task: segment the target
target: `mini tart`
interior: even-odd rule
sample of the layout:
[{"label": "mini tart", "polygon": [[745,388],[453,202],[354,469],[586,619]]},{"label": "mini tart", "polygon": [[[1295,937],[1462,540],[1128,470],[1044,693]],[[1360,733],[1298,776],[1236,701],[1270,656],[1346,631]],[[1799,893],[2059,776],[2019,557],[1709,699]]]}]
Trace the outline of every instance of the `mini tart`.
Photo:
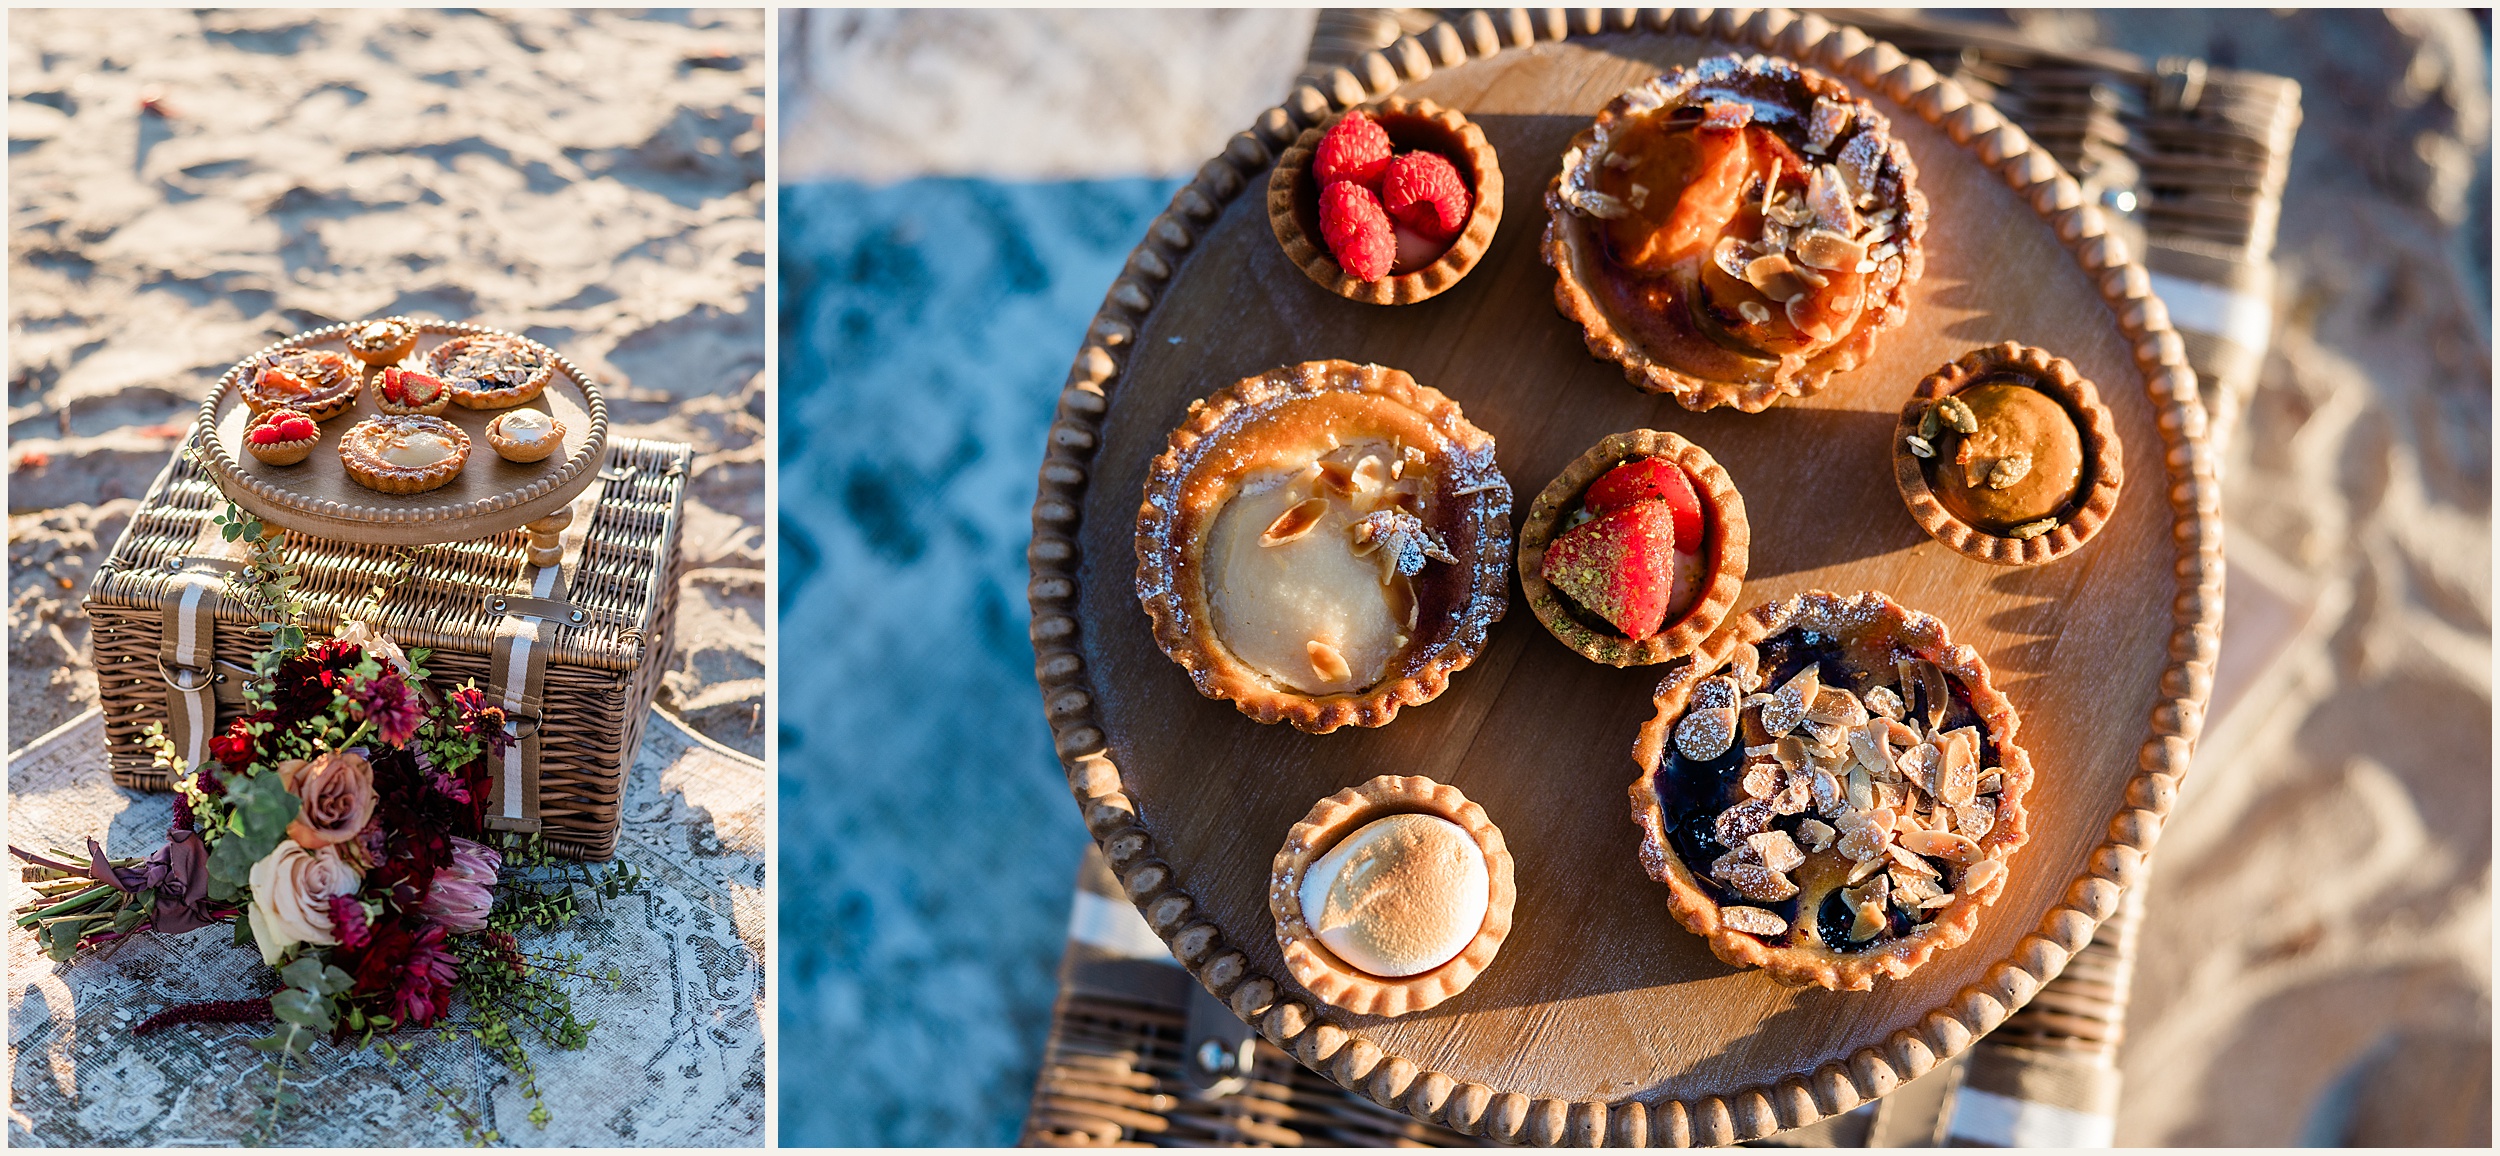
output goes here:
[{"label": "mini tart", "polygon": [[368,366],[377,368],[397,363],[413,350],[419,335],[418,327],[404,318],[390,317],[368,321],[352,330],[345,339],[347,352]]},{"label": "mini tart", "polygon": [[265,355],[248,368],[237,388],[242,399],[255,415],[276,408],[291,409],[320,421],[342,414],[352,405],[362,386],[362,370],[342,352],[321,349],[288,349]]},{"label": "mini tart", "polygon": [[[471,451],[469,435],[452,423],[439,417],[416,415],[376,417],[357,423],[342,436],[338,450],[349,477],[369,489],[392,494],[415,494],[438,488],[459,474]],[[443,457],[421,460],[428,445],[446,446]]]},{"label": "mini tart", "polygon": [[554,353],[538,343],[507,335],[485,334],[451,338],[429,351],[424,359],[428,372],[448,384],[453,402],[469,409],[502,409],[526,403],[540,395],[552,378],[555,361]]},{"label": "mini tart", "polygon": [[[1349,1014],[1393,1017],[1433,1007],[1461,993],[1493,960],[1510,929],[1516,893],[1512,859],[1502,835],[1483,811],[1456,788],[1422,777],[1382,776],[1319,801],[1293,828],[1273,861],[1269,899],[1277,940],[1290,974],[1319,1001]],[[1456,956],[1430,970],[1400,978],[1379,977],[1347,964],[1322,943],[1305,918],[1301,894],[1308,870],[1340,841],[1379,818],[1410,813],[1432,815],[1452,822],[1472,837],[1482,857],[1491,888],[1482,925]]]},{"label": "mini tart", "polygon": [[1888,119],[1833,78],[1782,59],[1729,55],[1671,71],[1619,95],[1572,143],[1548,189],[1544,257],[1557,273],[1557,309],[1582,327],[1591,355],[1619,363],[1631,384],[1697,411],[1725,405],[1756,413],[1786,396],[1804,397],[1871,356],[1880,336],[1906,319],[1908,288],[1921,277],[1928,208],[1907,150],[1890,136]]},{"label": "mini tart", "polygon": [[1644,833],[1640,856],[1651,877],[1668,886],[1671,913],[1731,966],[1763,968],[1783,983],[1868,991],[1878,975],[1903,978],[1935,954],[1967,941],[2005,886],[2008,857],[2028,839],[2024,800],[2034,777],[2014,711],[1974,649],[1953,645],[1942,623],[1873,591],[1849,597],[1814,591],[1752,609],[1662,680],[1633,752],[1642,774],[1630,787],[1631,816]]},{"label": "mini tart", "polygon": [[1349,300],[1385,305],[1406,304],[1429,299],[1454,285],[1474,267],[1491,243],[1501,218],[1504,184],[1496,155],[1479,128],[1461,114],[1428,101],[1395,97],[1357,109],[1381,125],[1398,151],[1417,149],[1438,153],[1452,162],[1469,187],[1473,203],[1466,223],[1439,258],[1424,267],[1367,282],[1347,274],[1323,241],[1319,221],[1319,187],[1310,170],[1320,141],[1347,113],[1340,113],[1306,129],[1278,160],[1268,182],[1267,205],[1273,231],[1288,258],[1314,282]]},{"label": "mini tart", "polygon": [[448,410],[452,399],[448,386],[436,379],[436,392],[430,400],[414,405],[405,405],[392,399],[389,388],[394,379],[404,380],[408,377],[430,377],[404,370],[396,366],[386,366],[376,372],[372,384],[372,399],[376,407],[386,414],[439,416]]},{"label": "mini tart", "polygon": [[[1705,450],[1670,432],[1641,429],[1609,435],[1554,478],[1532,503],[1519,534],[1517,565],[1523,591],[1530,608],[1558,641],[1592,660],[1617,667],[1657,664],[1691,653],[1723,623],[1740,594],[1749,559],[1750,529],[1743,500],[1727,474]],[[1580,507],[1589,485],[1619,465],[1643,457],[1668,459],[1684,471],[1700,500],[1705,524],[1705,576],[1693,605],[1645,639],[1633,640],[1570,600],[1542,577],[1546,549]]]},{"label": "mini tart", "polygon": [[289,441],[266,443],[254,443],[249,436],[256,429],[292,417],[314,420],[307,414],[284,408],[272,408],[258,413],[246,425],[243,438],[244,449],[258,460],[271,466],[291,466],[306,460],[320,439],[317,425],[311,436]]},{"label": "mini tart", "polygon": [[[491,447],[505,460],[517,463],[534,463],[549,457],[562,445],[565,427],[546,413],[537,410],[515,409],[498,416],[487,427],[485,435]],[[517,427],[534,423],[539,427],[532,432]]]},{"label": "mini tart", "polygon": [[1136,524],[1137,590],[1159,644],[1207,697],[1226,699],[1263,724],[1284,721],[1309,733],[1387,724],[1402,706],[1431,701],[1482,649],[1488,627],[1506,610],[1510,492],[1495,463],[1493,438],[1467,421],[1456,403],[1398,370],[1338,360],[1283,366],[1229,385],[1197,404],[1152,465]]},{"label": "mini tart", "polygon": [[[1975,560],[2006,566],[2040,565],[2073,553],[2096,534],[2114,512],[2124,478],[2116,424],[2091,382],[2069,362],[2041,349],[2008,342],[1972,351],[1924,378],[1903,410],[1893,443],[1896,482],[1911,516],[1933,539]],[[1968,436],[1954,426],[1946,398],[1979,399],[1976,408],[1964,400],[1962,410],[1979,428]],[[1966,445],[1972,450],[1968,463],[1959,460]],[[1943,471],[1962,469],[1959,480]]]}]

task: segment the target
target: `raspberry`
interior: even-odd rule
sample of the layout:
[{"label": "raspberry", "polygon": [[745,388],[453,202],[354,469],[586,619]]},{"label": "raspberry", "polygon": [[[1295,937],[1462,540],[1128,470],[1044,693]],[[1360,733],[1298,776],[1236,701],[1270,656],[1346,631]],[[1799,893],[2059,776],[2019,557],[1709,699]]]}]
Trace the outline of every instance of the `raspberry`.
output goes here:
[{"label": "raspberry", "polygon": [[1462,230],[1472,206],[1470,195],[1456,168],[1444,156],[1426,151],[1412,151],[1398,155],[1388,163],[1381,179],[1381,197],[1388,212],[1410,228],[1437,240],[1447,240]]},{"label": "raspberry", "polygon": [[1348,274],[1363,281],[1378,280],[1388,275],[1394,261],[1396,245],[1391,222],[1372,191],[1350,180],[1326,186],[1320,198],[1320,221],[1329,249]]},{"label": "raspberry", "polygon": [[1340,181],[1353,181],[1367,187],[1374,186],[1391,160],[1392,144],[1385,130],[1360,112],[1349,112],[1324,135],[1317,148],[1313,164],[1313,175],[1323,190]]}]

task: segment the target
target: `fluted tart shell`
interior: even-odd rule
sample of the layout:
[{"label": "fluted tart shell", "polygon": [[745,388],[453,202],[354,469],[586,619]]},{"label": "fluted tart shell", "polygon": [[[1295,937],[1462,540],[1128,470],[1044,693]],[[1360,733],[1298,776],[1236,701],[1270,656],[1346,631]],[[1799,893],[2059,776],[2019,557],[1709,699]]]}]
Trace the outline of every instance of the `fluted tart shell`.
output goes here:
[{"label": "fluted tart shell", "polygon": [[[291,409],[321,422],[346,412],[361,391],[364,372],[358,364],[339,351],[316,349],[289,349],[266,356],[243,372],[236,392],[255,415],[277,408]],[[327,379],[327,383],[309,394],[285,393],[264,382],[263,376],[274,369],[294,373],[315,373]]]},{"label": "fluted tart shell", "polygon": [[[1728,474],[1704,449],[1671,432],[1639,429],[1612,434],[1585,452],[1541,491],[1527,512],[1519,533],[1517,563],[1523,594],[1539,620],[1558,641],[1597,663],[1618,667],[1657,664],[1694,652],[1726,619],[1740,595],[1749,560],[1750,528],[1743,500]],[[1707,569],[1700,596],[1685,613],[1645,639],[1628,639],[1594,616],[1579,612],[1541,576],[1546,551],[1568,517],[1579,508],[1590,485],[1617,466],[1640,457],[1671,460],[1691,479],[1707,523]]]},{"label": "fluted tart shell", "polygon": [[[1468,274],[1489,247],[1501,221],[1504,183],[1497,156],[1479,127],[1461,114],[1426,100],[1396,97],[1338,114],[1308,128],[1284,151],[1270,175],[1266,199],[1272,230],[1288,258],[1315,283],[1349,300],[1385,305],[1417,303],[1444,292]],[[1318,183],[1311,173],[1319,141],[1346,115],[1359,110],[1381,125],[1398,151],[1417,149],[1438,153],[1452,162],[1468,185],[1472,202],[1467,222],[1438,259],[1421,268],[1368,282],[1348,274],[1327,247],[1320,228]]]},{"label": "fluted tart shell", "polygon": [[561,447],[566,430],[562,422],[550,418],[550,431],[543,437],[534,441],[523,441],[506,436],[505,421],[511,414],[525,411],[513,410],[494,418],[485,431],[486,439],[497,454],[507,461],[524,464],[538,462],[548,457]]},{"label": "fluted tart shell", "polygon": [[[419,336],[418,326],[404,318],[395,316],[370,320],[349,330],[344,340],[347,352],[367,366],[375,369],[396,364],[413,350]],[[377,340],[367,341],[366,331],[376,325],[383,327],[385,333]]]},{"label": "fluted tart shell", "polygon": [[[1642,833],[1639,855],[1649,876],[1669,888],[1669,910],[1684,928],[1706,939],[1715,955],[1733,967],[1761,967],[1782,983],[1868,991],[1880,975],[1898,979],[1973,936],[1983,913],[2003,892],[2010,857],[2028,841],[2026,795],[2034,779],[2030,759],[2018,741],[2021,722],[2011,702],[1994,686],[1988,665],[1972,648],[1953,644],[1943,623],[1928,614],[1907,609],[1879,591],[1848,596],[1814,590],[1753,608],[1733,621],[1692,658],[1671,668],[1654,693],[1654,716],[1641,727],[1632,754],[1642,774],[1629,787],[1632,818]],[[1991,748],[2001,781],[1992,826],[1975,841],[1970,862],[1953,865],[1949,903],[1907,934],[1890,935],[1854,951],[1833,951],[1816,931],[1817,913],[1808,911],[1781,937],[1748,932],[1729,925],[1735,904],[1723,906],[1706,877],[1712,865],[1687,863],[1676,848],[1661,793],[1678,731],[1697,689],[1718,677],[1776,678],[1758,666],[1764,643],[1791,634],[1826,640],[1866,671],[1880,672],[1885,666],[1922,659],[1940,670],[1970,725],[1981,729],[1981,759]],[[1776,692],[1768,682],[1745,694]],[[1811,805],[1805,815],[1818,818],[1824,813]]]},{"label": "fluted tart shell", "polygon": [[[525,339],[497,334],[458,336],[433,347],[425,357],[426,372],[448,384],[453,403],[475,410],[500,409],[521,405],[539,396],[552,379],[557,358],[550,349]],[[475,357],[488,356],[493,367],[516,363],[527,374],[518,383],[487,382],[477,377]]]},{"label": "fluted tart shell", "polygon": [[254,443],[249,436],[254,429],[291,417],[303,417],[313,421],[308,413],[284,408],[273,408],[257,413],[246,426],[242,443],[246,451],[258,461],[273,466],[291,466],[305,461],[320,441],[318,426],[311,436],[290,441],[267,443]]},{"label": "fluted tart shell", "polygon": [[[472,441],[460,427],[440,417],[421,415],[399,415],[371,418],[353,425],[340,439],[339,452],[347,474],[359,484],[379,492],[402,495],[421,493],[443,486],[462,471],[471,452]],[[378,453],[382,439],[420,432],[439,434],[455,448],[451,457],[422,467],[393,464]]]},{"label": "fluted tart shell", "polygon": [[[1971,351],[1925,377],[1904,406],[1892,444],[1896,483],[1911,517],[1936,541],[1974,560],[2005,566],[2037,566],[2066,556],[2088,543],[2113,516],[2124,480],[2121,444],[2114,419],[2100,398],[2096,386],[2066,360],[2043,349],[2007,342]],[[1912,451],[1910,439],[1920,433],[1925,414],[1943,398],[1999,381],[2030,387],[2056,402],[2072,420],[2081,444],[2083,470],[2076,493],[2055,516],[2055,525],[2025,538],[1996,532],[1966,521],[1945,506],[1931,486],[1929,473],[1942,458],[1923,458]]]},{"label": "fluted tart shell", "polygon": [[[1482,651],[1488,628],[1506,611],[1511,494],[1495,463],[1493,438],[1467,421],[1457,403],[1398,369],[1339,361],[1315,361],[1279,367],[1234,383],[1197,402],[1152,465],[1136,523],[1137,590],[1158,644],[1206,697],[1228,700],[1260,723],[1284,722],[1316,735],[1347,725],[1375,727],[1389,723],[1401,708],[1430,701]],[[1316,465],[1317,445],[1337,445],[1340,435],[1401,444],[1430,480],[1417,517],[1449,560],[1429,560],[1411,575],[1413,621],[1376,682],[1344,692],[1311,695],[1281,684],[1234,651],[1219,635],[1209,548],[1224,510],[1260,472]]]},{"label": "fluted tart shell", "polygon": [[[1481,808],[1456,788],[1421,776],[1381,776],[1321,799],[1289,832],[1272,865],[1269,900],[1276,938],[1291,976],[1321,1002],[1350,1014],[1391,1017],[1428,1009],[1461,993],[1491,964],[1510,929],[1516,896],[1513,861],[1500,831]],[[1335,956],[1311,930],[1301,906],[1301,890],[1310,867],[1341,840],[1378,819],[1411,812],[1444,818],[1469,833],[1484,858],[1491,891],[1483,925],[1457,956],[1426,972],[1401,978],[1380,977],[1355,968]]]}]

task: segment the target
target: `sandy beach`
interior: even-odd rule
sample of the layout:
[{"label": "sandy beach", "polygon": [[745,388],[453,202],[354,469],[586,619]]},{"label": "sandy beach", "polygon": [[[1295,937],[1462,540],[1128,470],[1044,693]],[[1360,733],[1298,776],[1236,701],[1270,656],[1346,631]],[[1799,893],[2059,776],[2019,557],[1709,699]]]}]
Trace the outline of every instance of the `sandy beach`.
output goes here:
[{"label": "sandy beach", "polygon": [[[816,883],[786,897],[782,1049],[784,1138],[800,1143],[972,1143],[1010,1140],[1023,1113],[1047,1024],[1072,868],[1084,839],[1041,724],[1021,622],[1025,517],[1051,398],[1118,263],[1170,188],[1283,93],[1307,46],[1308,14],[1264,13],[1212,47],[1214,18],[912,13],[785,24],[784,103],[785,242],[784,451],[787,655],[826,643],[821,689],[786,680],[782,861]],[[2128,1034],[2118,1144],[2490,1143],[2491,476],[2489,27],[2464,12],[2026,14],[2024,31],[2054,46],[2105,46],[2275,72],[2302,83],[2304,116],[2283,208],[2273,347],[2227,465],[2226,510],[2243,643],[2271,660],[2223,675],[2248,689],[2211,728],[2157,858]],[[876,702],[875,722],[811,719],[809,704]],[[994,113],[1002,85],[1028,97],[1011,116]],[[1168,98],[1140,78],[1188,76]],[[1125,62],[1150,30],[1155,63]],[[910,77],[908,100],[873,79]],[[873,1072],[837,1060],[878,1054]]]},{"label": "sandy beach", "polygon": [[567,353],[603,384],[619,434],[693,443],[676,654],[658,701],[713,738],[754,755],[763,752],[763,88],[760,16],[743,12],[647,17],[537,10],[504,14],[22,11],[10,19],[9,729],[16,746],[96,703],[79,598],[219,373],[268,341],[331,322],[402,311],[520,330]]}]

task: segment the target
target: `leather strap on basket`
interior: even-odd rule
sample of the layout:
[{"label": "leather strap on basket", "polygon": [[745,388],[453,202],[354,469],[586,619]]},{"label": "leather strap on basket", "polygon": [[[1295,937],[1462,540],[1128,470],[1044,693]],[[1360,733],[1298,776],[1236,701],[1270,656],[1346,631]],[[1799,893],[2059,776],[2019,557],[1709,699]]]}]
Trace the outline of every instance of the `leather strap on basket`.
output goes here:
[{"label": "leather strap on basket", "polygon": [[[542,750],[545,670],[557,623],[518,608],[500,619],[492,643],[488,698],[506,712],[508,732],[514,739],[491,763],[492,785],[485,823],[489,829],[529,832],[541,827],[540,774]],[[561,563],[530,570],[530,596],[535,599],[561,600],[565,590]]]},{"label": "leather strap on basket", "polygon": [[162,637],[158,655],[159,672],[167,683],[167,735],[188,768],[195,769],[207,763],[209,739],[217,732],[216,674],[214,667],[215,619],[222,597],[223,577],[213,569],[189,566],[175,573],[162,620]]}]

